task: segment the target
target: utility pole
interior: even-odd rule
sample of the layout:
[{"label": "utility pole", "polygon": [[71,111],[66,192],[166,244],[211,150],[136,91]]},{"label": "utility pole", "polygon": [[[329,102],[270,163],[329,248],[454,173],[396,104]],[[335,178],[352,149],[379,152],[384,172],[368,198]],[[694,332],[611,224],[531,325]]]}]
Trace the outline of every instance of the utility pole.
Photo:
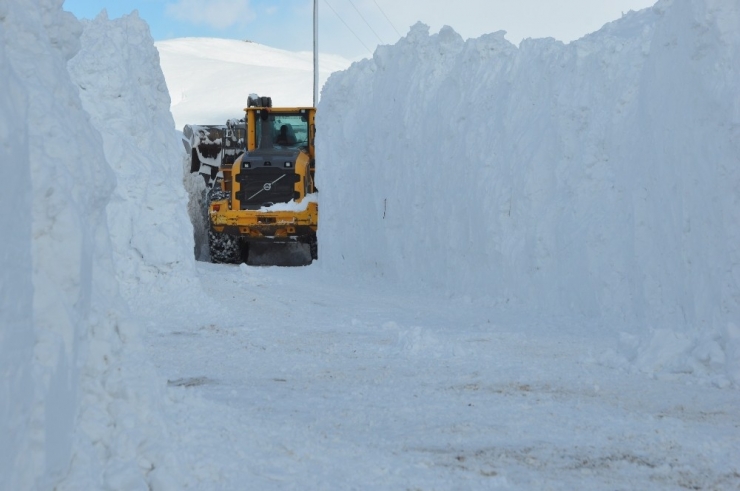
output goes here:
[{"label": "utility pole", "polygon": [[313,46],[314,68],[313,104],[313,107],[317,107],[318,101],[318,81],[319,77],[318,54],[318,0],[314,0],[313,17]]}]

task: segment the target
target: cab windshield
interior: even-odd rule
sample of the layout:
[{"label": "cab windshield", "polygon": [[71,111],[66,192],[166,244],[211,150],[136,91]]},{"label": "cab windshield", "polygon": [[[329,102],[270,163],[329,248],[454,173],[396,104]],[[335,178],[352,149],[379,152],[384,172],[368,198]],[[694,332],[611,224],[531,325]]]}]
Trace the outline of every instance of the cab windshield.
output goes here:
[{"label": "cab windshield", "polygon": [[[265,121],[257,117],[256,126],[257,148],[263,148],[270,145],[263,145],[263,138],[272,138],[272,143],[273,147],[294,148],[308,147],[308,118],[307,114],[295,113],[274,113],[270,112],[268,117]],[[263,125],[268,125],[265,129]]]}]

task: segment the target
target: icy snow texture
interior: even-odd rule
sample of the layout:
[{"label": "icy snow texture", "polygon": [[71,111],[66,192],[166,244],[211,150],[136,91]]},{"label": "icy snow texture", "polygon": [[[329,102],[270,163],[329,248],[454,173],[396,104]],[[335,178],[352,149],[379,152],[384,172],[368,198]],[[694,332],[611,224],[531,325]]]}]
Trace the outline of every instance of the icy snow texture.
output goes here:
[{"label": "icy snow texture", "polygon": [[[0,259],[1,290],[0,373],[0,489],[148,489],[179,489],[184,485],[171,475],[178,472],[156,406],[163,394],[164,381],[157,381],[137,348],[139,327],[127,320],[125,304],[120,300],[116,271],[138,271],[141,262],[165,275],[173,262],[186,276],[193,249],[187,247],[188,230],[171,234],[170,239],[185,237],[187,255],[179,258],[176,252],[146,256],[133,265],[126,254],[114,255],[106,211],[111,194],[119,200],[122,178],[117,179],[105,157],[112,147],[100,134],[108,135],[104,122],[85,111],[77,88],[68,74],[67,63],[81,49],[82,24],[62,9],[62,0],[16,0],[0,4],[0,109],[1,154],[4,172],[0,218],[3,232]],[[117,118],[134,121],[133,111],[140,111],[162,129],[138,143],[153,165],[138,170],[142,188],[156,187],[164,158],[174,136],[164,129],[172,126],[165,97],[147,93],[158,88],[144,86],[133,98],[159,102],[143,108],[130,100]],[[108,54],[106,75],[121,65],[137,66],[157,79],[156,51],[143,23],[134,16],[128,20],[105,29],[105,18],[95,22],[119,41],[130,35],[130,43],[149,43],[150,57],[126,49]],[[157,198],[175,225],[187,221],[169,207],[170,200]],[[183,196],[177,162],[168,177],[175,184],[173,194]],[[75,72],[79,78],[100,67],[77,60]],[[91,103],[89,91],[84,101],[94,107],[106,108],[108,93],[98,92],[99,104]],[[120,137],[122,147],[139,135],[135,132]],[[139,230],[138,234],[160,240],[155,230]],[[130,86],[149,82],[147,77],[130,80]],[[147,212],[133,215],[145,221]]]},{"label": "icy snow texture", "polygon": [[[420,24],[394,46],[379,47],[374,56],[328,78],[318,110],[317,183],[321,190],[320,263],[325,271],[350,275],[377,275],[414,286],[441,288],[457,294],[491,298],[503,306],[548,315],[580,315],[641,332],[640,354],[655,351],[650,344],[669,348],[671,361],[683,372],[694,362],[723,380],[739,383],[737,322],[740,314],[740,14],[736,0],[659,1],[654,8],[630,14],[567,46],[553,39],[525,40],[517,49],[500,32],[465,41],[448,26],[433,36]],[[651,338],[647,328],[680,332],[689,341],[681,348]],[[652,365],[636,355],[629,359],[646,371],[659,371],[671,364]],[[705,337],[718,345],[707,352]]]}]

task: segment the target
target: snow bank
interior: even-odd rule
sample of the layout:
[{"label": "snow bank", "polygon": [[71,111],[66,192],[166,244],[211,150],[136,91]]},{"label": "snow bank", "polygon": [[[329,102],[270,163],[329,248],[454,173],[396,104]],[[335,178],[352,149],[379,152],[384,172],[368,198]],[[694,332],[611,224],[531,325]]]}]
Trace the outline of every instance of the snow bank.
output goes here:
[{"label": "snow bank", "polygon": [[651,351],[649,328],[680,332],[696,345],[703,336],[723,338],[725,362],[696,355],[697,362],[740,383],[736,373],[737,337],[724,334],[740,319],[740,58],[740,12],[736,0],[659,1],[654,8],[630,13],[593,34],[567,45],[551,39],[525,40],[517,49],[500,32],[465,41],[449,27],[430,37],[427,27],[418,24],[394,46],[380,47],[372,58],[331,76],[323,90],[318,115],[318,187],[322,190],[319,265],[331,273],[380,276],[405,284],[443,289],[476,298],[487,297],[505,306],[548,315],[583,315],[642,332],[644,351]]},{"label": "snow bank", "polygon": [[[184,484],[174,477],[178,472],[157,407],[163,397],[164,383],[151,376],[134,380],[132,374],[153,373],[139,357],[138,326],[127,319],[116,277],[145,282],[149,277],[137,272],[151,266],[166,274],[165,264],[175,263],[187,272],[187,264],[170,242],[160,246],[174,252],[151,254],[161,236],[150,221],[130,235],[131,248],[138,246],[143,256],[138,262],[117,247],[123,220],[146,217],[146,213],[110,213],[109,200],[129,199],[120,186],[127,184],[125,171],[117,179],[105,157],[111,150],[104,123],[95,118],[104,112],[87,113],[78,93],[86,91],[85,106],[107,108],[119,87],[112,76],[117,66],[137,66],[157,79],[153,59],[119,44],[120,52],[106,54],[107,70],[99,70],[100,84],[78,88],[72,81],[66,64],[81,50],[82,24],[62,9],[62,0],[15,0],[0,4],[0,139],[0,152],[6,172],[0,190],[0,221],[4,238],[0,247],[0,323],[0,476],[0,489],[180,489]],[[134,117],[139,111],[159,128],[154,137],[138,141],[144,155],[163,155],[172,138],[167,102],[153,97],[138,105],[131,102],[115,116],[126,145],[141,135],[132,129],[139,123]],[[150,38],[132,35],[146,29],[136,17],[130,20],[131,32],[109,25],[109,34],[148,47],[156,55]],[[152,158],[151,168],[139,167],[139,181],[144,189],[156,188],[161,163]],[[78,59],[75,71],[78,77],[100,66],[92,63],[88,71]],[[129,209],[152,205],[155,200],[129,201]],[[150,79],[135,71],[133,83],[149,84]],[[179,183],[180,169],[174,160],[173,181]],[[137,245],[138,236],[149,236],[146,247]],[[168,213],[170,200],[162,198],[160,203]],[[187,247],[188,229],[182,232]],[[187,255],[192,262],[192,242]],[[127,128],[122,120],[135,121]]]},{"label": "snow bank", "polygon": [[[104,279],[94,278],[96,270],[102,267],[98,240],[106,236],[104,209],[112,184],[112,176],[103,158],[98,136],[87,121],[74,88],[66,74],[66,61],[78,49],[80,28],[74,17],[61,11],[61,1],[3,3],[1,15],[3,40],[7,56],[3,64],[3,86],[12,88],[4,97],[13,97],[17,108],[6,115],[16,145],[11,168],[19,167],[14,180],[19,186],[7,198],[19,200],[1,212],[5,218],[26,222],[9,228],[20,232],[16,246],[9,249],[3,243],[3,250],[10,254],[27,247],[27,253],[18,255],[19,263],[8,271],[18,275],[3,280],[4,288],[12,289],[21,310],[32,304],[32,321],[26,310],[15,332],[19,348],[14,369],[23,379],[17,379],[4,399],[12,404],[8,441],[14,442],[10,455],[3,455],[4,483],[10,489],[48,488],[66,472],[72,457],[75,421],[81,398],[80,383],[87,352],[79,341],[90,337],[93,293],[107,290],[111,285]],[[14,347],[3,339],[3,353]],[[30,206],[17,212],[24,202]],[[81,167],[78,162],[92,162]],[[71,135],[68,127],[76,127]]]},{"label": "snow bank", "polygon": [[159,55],[154,45],[147,24],[135,13],[120,19],[108,20],[105,10],[93,21],[87,23],[81,39],[82,49],[69,63],[69,70],[80,91],[83,106],[102,135],[106,158],[115,172],[117,183],[107,211],[117,276],[124,296],[136,304],[153,296],[160,299],[176,293],[183,295],[195,290],[193,229],[186,211],[188,198],[183,186],[180,166],[183,148],[173,129],[174,125],[166,83],[159,65]]},{"label": "snow bank", "polygon": [[[0,183],[0,221],[3,238],[0,248],[0,442],[0,475],[5,484],[0,484],[1,489],[11,489],[22,481],[13,470],[22,464],[22,455],[28,451],[29,439],[28,416],[33,406],[33,391],[29,389],[33,375],[32,367],[34,342],[32,304],[33,297],[31,251],[31,177],[29,168],[28,127],[26,123],[28,96],[16,71],[10,66],[6,46],[3,41],[0,45],[0,85],[5,89],[0,92],[0,159],[3,163],[3,178]],[[0,22],[0,41],[6,36],[4,23]],[[0,18],[7,14],[7,9],[0,5]]]}]

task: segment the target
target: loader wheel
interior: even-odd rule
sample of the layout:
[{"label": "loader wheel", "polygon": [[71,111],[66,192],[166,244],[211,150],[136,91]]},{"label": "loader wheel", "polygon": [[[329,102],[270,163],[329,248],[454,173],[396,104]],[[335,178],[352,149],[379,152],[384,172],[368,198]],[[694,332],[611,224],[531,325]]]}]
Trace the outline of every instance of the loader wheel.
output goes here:
[{"label": "loader wheel", "polygon": [[211,262],[216,263],[222,263],[237,264],[241,262],[243,254],[241,244],[238,238],[230,235],[209,230],[209,247]]},{"label": "loader wheel", "polygon": [[309,245],[310,245],[310,249],[311,259],[313,260],[317,260],[318,258],[318,246],[316,237],[314,236],[311,241]]}]

